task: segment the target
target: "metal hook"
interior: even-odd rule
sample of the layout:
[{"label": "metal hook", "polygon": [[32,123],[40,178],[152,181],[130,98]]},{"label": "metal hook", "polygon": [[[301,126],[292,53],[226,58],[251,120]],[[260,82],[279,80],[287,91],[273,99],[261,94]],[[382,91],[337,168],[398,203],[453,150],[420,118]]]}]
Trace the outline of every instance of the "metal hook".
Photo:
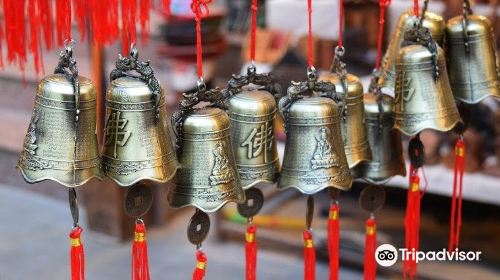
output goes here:
[{"label": "metal hook", "polygon": [[204,81],[203,77],[199,77],[199,79],[197,81],[197,88],[199,93],[206,91],[206,85]]}]

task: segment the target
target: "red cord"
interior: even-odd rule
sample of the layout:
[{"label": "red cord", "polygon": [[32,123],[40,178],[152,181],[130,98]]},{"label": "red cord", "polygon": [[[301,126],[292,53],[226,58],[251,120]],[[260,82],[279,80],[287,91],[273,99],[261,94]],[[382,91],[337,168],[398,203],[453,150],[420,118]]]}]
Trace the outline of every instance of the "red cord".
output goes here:
[{"label": "red cord", "polygon": [[71,280],[85,280],[84,259],[84,248],[81,239],[82,228],[79,226],[73,229],[69,234],[70,240],[70,260]]},{"label": "red cord", "polygon": [[209,12],[208,5],[212,0],[192,0],[191,8],[195,16],[196,26],[196,34],[197,56],[197,66],[198,78],[202,78],[203,74],[202,63],[203,65],[202,58],[203,53],[202,46],[202,42],[201,25],[202,17],[208,16]]},{"label": "red cord", "polygon": [[339,34],[338,43],[338,47],[341,48],[343,47],[343,31],[344,17],[343,0],[339,0]]},{"label": "red cord", "polygon": [[418,0],[413,0],[414,3],[413,7],[413,11],[414,15],[418,17],[419,15],[419,4]]},{"label": "red cord", "polygon": [[66,39],[67,40],[71,39],[71,1],[65,0],[56,0],[56,23],[57,39],[57,43],[60,47]]},{"label": "red cord", "polygon": [[390,5],[391,1],[392,0],[379,0],[379,10],[380,8],[379,17],[379,27],[378,31],[377,50],[376,64],[375,69],[380,69],[381,64],[382,52],[383,37],[384,31],[385,16],[385,12],[386,8]]},{"label": "red cord", "polygon": [[328,226],[327,230],[328,238],[327,243],[328,241],[329,265],[329,280],[338,280],[339,266],[339,212],[340,208],[337,203],[333,203],[330,207],[329,213]]},{"label": "red cord", "polygon": [[452,202],[451,206],[450,229],[448,250],[451,251],[458,248],[460,235],[462,212],[462,201],[463,179],[464,172],[465,152],[465,144],[462,139],[458,139],[455,146],[455,157],[454,178],[453,183]]},{"label": "red cord", "polygon": [[42,14],[38,0],[29,0],[28,5],[28,14],[30,15],[28,20],[30,33],[29,42],[29,48],[33,56],[35,72],[37,74],[43,71],[43,58],[41,55],[41,39],[42,41],[40,29],[42,26]]},{"label": "red cord", "polygon": [[258,7],[258,0],[252,0],[251,10],[252,14],[251,21],[251,38],[250,57],[250,61],[253,63],[255,59],[255,54],[256,34],[257,17]]},{"label": "red cord", "polygon": [[256,236],[256,225],[250,224],[247,229],[245,236],[246,242],[245,248],[246,266],[246,280],[255,280],[256,278],[257,245]]},{"label": "red cord", "polygon": [[314,62],[313,57],[313,40],[312,35],[313,37],[312,30],[312,0],[308,0],[308,25],[308,63],[309,67],[313,67]]},{"label": "red cord", "polygon": [[166,15],[169,16],[170,16],[171,12],[170,4],[170,0],[162,0],[163,9],[164,9]]},{"label": "red cord", "polygon": [[[418,251],[419,247],[420,210],[420,203],[422,197],[420,191],[420,179],[418,175],[418,170],[414,169],[412,165],[410,165],[410,184],[407,195],[407,207],[404,220],[405,224],[405,248],[409,251],[413,250]],[[407,276],[411,279],[415,278],[417,270],[417,264],[415,259],[410,258],[405,260],[403,263],[404,280]]]},{"label": "red cord", "polygon": [[134,239],[132,253],[132,280],[149,280],[150,278],[149,272],[148,255],[148,250],[146,236],[146,229],[144,223],[136,223]]},{"label": "red cord", "polygon": [[375,258],[376,244],[376,222],[374,218],[369,218],[366,222],[365,250],[364,263],[364,280],[376,280],[376,262]]},{"label": "red cord", "polygon": [[203,280],[205,276],[206,269],[207,259],[206,255],[200,250],[198,250],[196,254],[196,265],[195,270],[194,270],[192,279],[195,280]]},{"label": "red cord", "polygon": [[303,232],[304,244],[304,280],[315,280],[315,266],[316,258],[313,240],[312,232],[310,230],[306,230]]}]

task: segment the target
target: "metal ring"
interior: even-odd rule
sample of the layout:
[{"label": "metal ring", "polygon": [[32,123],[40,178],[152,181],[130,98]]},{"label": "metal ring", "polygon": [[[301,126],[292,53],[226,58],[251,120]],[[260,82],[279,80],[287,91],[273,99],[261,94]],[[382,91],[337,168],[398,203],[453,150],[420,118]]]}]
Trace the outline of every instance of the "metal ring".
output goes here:
[{"label": "metal ring", "polygon": [[206,85],[204,81],[203,77],[199,77],[198,81],[197,79],[197,84],[198,92],[202,92],[206,91]]},{"label": "metal ring", "polygon": [[342,57],[345,53],[345,47],[343,46],[336,46],[335,49],[335,54],[340,57]]}]

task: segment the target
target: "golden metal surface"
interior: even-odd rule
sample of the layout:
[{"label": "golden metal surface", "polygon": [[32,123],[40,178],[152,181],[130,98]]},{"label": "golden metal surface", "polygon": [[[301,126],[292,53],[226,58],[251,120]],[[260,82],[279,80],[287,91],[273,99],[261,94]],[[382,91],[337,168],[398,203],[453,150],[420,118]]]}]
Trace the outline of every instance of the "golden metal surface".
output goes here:
[{"label": "golden metal surface", "polygon": [[[412,8],[402,14],[399,18],[398,23],[392,35],[386,52],[383,58],[381,73],[381,76],[379,80],[379,86],[393,90],[395,89],[396,71],[396,62],[404,37],[405,32],[413,28],[414,24],[418,22],[418,18],[414,16]],[[445,23],[442,17],[430,12],[426,12],[422,27],[428,28],[434,40],[441,46],[443,46],[445,34]]]},{"label": "golden metal surface", "polygon": [[473,104],[478,103],[485,98],[491,95],[500,98],[500,87],[495,38],[491,23],[486,17],[477,15],[467,15],[465,21],[463,16],[458,16],[453,18],[448,21],[446,26],[447,42],[447,66],[450,83],[455,98],[466,103]]},{"label": "golden metal surface", "polygon": [[332,73],[328,73],[321,76],[319,80],[328,81],[335,85],[336,92],[345,96],[344,114],[341,119],[341,127],[345,152],[350,169],[354,167],[363,161],[367,161],[371,160],[371,154],[365,124],[365,117],[363,101],[363,88],[359,78],[348,73],[345,80],[347,88],[347,92],[346,94],[341,80],[337,74]]}]

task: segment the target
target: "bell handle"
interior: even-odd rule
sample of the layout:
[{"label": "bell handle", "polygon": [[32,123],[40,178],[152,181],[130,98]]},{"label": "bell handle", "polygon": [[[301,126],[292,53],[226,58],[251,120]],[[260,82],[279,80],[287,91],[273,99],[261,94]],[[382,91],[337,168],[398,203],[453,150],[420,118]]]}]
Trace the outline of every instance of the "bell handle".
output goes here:
[{"label": "bell handle", "polygon": [[462,28],[463,32],[464,40],[465,51],[468,53],[470,49],[469,46],[468,24],[468,16],[472,14],[473,14],[470,4],[469,0],[464,0],[462,6]]},{"label": "bell handle", "polygon": [[276,82],[274,78],[271,73],[257,73],[255,65],[251,64],[247,69],[247,75],[239,75],[233,74],[231,79],[228,82],[226,92],[227,90],[227,96],[228,98],[237,94],[241,92],[243,87],[252,84],[262,87],[273,95],[276,100],[282,97],[282,88],[280,84]]},{"label": "bell handle", "polygon": [[72,39],[70,40],[65,40],[64,44],[65,48],[64,50],[60,52],[60,55],[58,63],[54,71],[54,74],[60,74],[64,75],[66,79],[72,83],[74,92],[75,100],[75,111],[76,113],[75,118],[75,122],[78,122],[80,110],[79,112],[80,95],[77,63],[73,56],[73,49],[75,45],[75,41]]}]

